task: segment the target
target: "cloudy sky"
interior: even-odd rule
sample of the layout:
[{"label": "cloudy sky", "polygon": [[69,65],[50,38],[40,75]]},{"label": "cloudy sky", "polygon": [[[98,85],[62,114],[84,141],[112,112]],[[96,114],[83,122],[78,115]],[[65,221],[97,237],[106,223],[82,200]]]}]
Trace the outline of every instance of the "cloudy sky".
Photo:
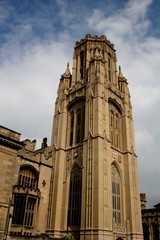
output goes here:
[{"label": "cloudy sky", "polygon": [[135,132],[138,160],[139,169],[140,191],[147,193],[148,207],[151,207],[160,201],[160,98],[160,0],[95,0],[0,0],[0,80],[1,84],[0,91],[0,124],[21,133],[21,140],[28,138],[32,140],[37,139],[37,147],[39,147],[43,137],[47,137],[50,143],[55,98],[60,77],[64,72],[69,61],[71,69],[74,44],[78,40],[84,37],[87,33],[98,35],[106,35],[109,40],[114,43],[117,51],[118,65],[121,65],[124,76],[128,79],[131,95],[135,128]]}]

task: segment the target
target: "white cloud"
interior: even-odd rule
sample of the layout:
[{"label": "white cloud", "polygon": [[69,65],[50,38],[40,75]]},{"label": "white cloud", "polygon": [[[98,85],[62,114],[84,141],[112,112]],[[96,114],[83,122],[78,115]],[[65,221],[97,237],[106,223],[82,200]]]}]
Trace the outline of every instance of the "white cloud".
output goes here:
[{"label": "white cloud", "polygon": [[135,1],[129,0],[124,9],[120,9],[118,10],[108,17],[105,17],[105,12],[102,10],[94,10],[92,15],[88,20],[90,27],[94,27],[97,31],[104,32],[108,35],[109,38],[113,39],[113,42],[117,42],[116,39],[119,41],[125,42],[126,43],[128,39],[132,42],[134,42],[136,38],[137,40],[137,34],[139,34],[138,37],[143,36],[145,32],[149,25],[149,21],[145,18],[145,15],[147,11],[147,9],[151,3],[151,0],[144,0],[140,1],[136,0]]},{"label": "white cloud", "polygon": [[54,104],[56,96],[56,92],[61,74],[64,72],[68,61],[72,61],[67,56],[68,51],[69,51],[64,43],[53,42],[40,44],[38,41],[34,46],[26,45],[22,52],[16,51],[13,44],[14,58],[13,56],[14,62],[7,59],[0,68],[0,79],[2,79],[0,98],[3,103],[1,107],[1,124],[5,125],[5,126],[22,133],[22,138],[41,138],[40,142],[46,135],[49,139],[51,133],[52,121],[54,110]]}]

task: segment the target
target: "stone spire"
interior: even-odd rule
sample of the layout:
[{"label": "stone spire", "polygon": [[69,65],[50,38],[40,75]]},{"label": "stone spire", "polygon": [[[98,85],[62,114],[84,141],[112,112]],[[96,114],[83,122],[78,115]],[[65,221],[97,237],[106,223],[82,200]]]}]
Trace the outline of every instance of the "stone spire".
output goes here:
[{"label": "stone spire", "polygon": [[122,80],[126,80],[126,79],[123,75],[121,70],[121,66],[119,66],[119,68],[118,79]]},{"label": "stone spire", "polygon": [[70,77],[71,75],[69,68],[69,61],[67,64],[67,67],[63,75],[63,77]]}]

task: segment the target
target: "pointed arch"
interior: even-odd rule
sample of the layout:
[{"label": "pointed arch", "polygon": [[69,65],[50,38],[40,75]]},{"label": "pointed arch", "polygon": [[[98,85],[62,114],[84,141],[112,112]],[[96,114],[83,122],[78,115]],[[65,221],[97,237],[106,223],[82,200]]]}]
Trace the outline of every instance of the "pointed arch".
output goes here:
[{"label": "pointed arch", "polygon": [[38,180],[39,174],[37,170],[38,169],[36,169],[31,165],[23,164],[25,165],[21,165],[19,171],[18,182],[18,186],[29,187],[33,188],[37,188],[38,184]]},{"label": "pointed arch", "polygon": [[117,161],[114,160],[111,164],[111,165],[115,165],[115,166],[117,169],[118,173],[120,177],[121,184],[122,184],[124,179],[123,180],[122,172],[119,165]]},{"label": "pointed arch", "polygon": [[82,102],[85,102],[85,97],[83,96],[81,97],[77,97],[75,98],[70,102],[69,103],[67,106],[68,111],[72,110],[70,109],[73,108],[73,106],[77,104],[78,102],[78,104]]},{"label": "pointed arch", "polygon": [[33,166],[30,164],[22,164],[21,166],[20,164],[20,169],[25,168],[29,168],[33,170],[31,171],[34,171],[38,176],[39,173],[37,169]]},{"label": "pointed arch", "polygon": [[75,160],[71,166],[70,171],[71,174],[74,170],[75,171],[76,168],[80,168],[77,170],[82,170],[82,165],[77,161],[79,160]]},{"label": "pointed arch", "polygon": [[109,103],[115,106],[115,109],[116,107],[121,114],[122,114],[123,111],[121,105],[115,100],[117,99],[109,98],[108,101]]},{"label": "pointed arch", "polygon": [[79,167],[77,163],[75,163],[72,168],[71,170],[70,181],[69,199],[68,214],[68,226],[73,226],[80,227],[81,219],[81,204],[82,186],[82,168]]}]

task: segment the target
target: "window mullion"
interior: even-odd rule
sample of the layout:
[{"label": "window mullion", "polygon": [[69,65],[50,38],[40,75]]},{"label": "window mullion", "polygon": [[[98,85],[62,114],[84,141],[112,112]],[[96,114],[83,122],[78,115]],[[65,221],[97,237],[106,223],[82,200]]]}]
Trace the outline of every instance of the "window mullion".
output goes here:
[{"label": "window mullion", "polygon": [[25,203],[24,215],[23,222],[23,227],[26,223],[26,212],[27,208],[28,196],[26,196],[25,199],[26,200]]}]

